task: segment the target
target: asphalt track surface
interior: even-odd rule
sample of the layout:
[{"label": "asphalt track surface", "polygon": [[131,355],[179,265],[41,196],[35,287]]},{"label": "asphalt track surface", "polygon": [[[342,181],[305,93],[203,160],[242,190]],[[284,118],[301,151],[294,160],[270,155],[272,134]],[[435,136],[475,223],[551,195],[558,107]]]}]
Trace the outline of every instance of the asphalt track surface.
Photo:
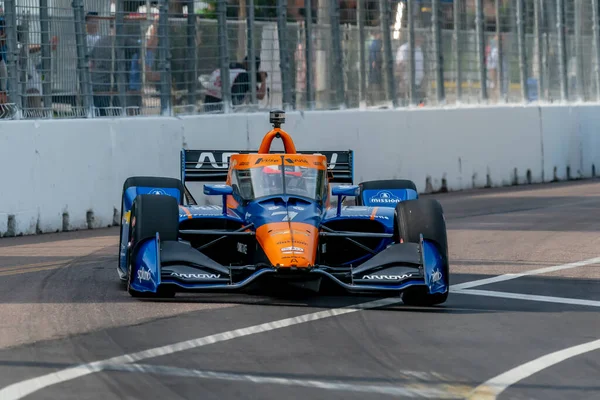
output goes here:
[{"label": "asphalt track surface", "polygon": [[0,239],[0,400],[25,399],[221,399],[225,398],[304,399],[470,398],[475,399],[600,399],[600,181],[593,180],[435,195],[444,207],[447,219],[453,288],[447,303],[433,308],[406,307],[397,297],[385,299],[335,296],[210,294],[183,296],[167,301],[144,301],[131,298],[121,287],[116,276],[118,228]]}]

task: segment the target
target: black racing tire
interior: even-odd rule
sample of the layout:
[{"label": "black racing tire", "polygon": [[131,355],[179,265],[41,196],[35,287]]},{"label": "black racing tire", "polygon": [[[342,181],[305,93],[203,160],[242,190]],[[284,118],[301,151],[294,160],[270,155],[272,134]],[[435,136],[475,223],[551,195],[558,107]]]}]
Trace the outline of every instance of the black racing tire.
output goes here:
[{"label": "black racing tire", "polygon": [[[175,188],[180,190],[181,195],[178,200],[179,204],[183,204],[184,192],[184,186],[179,179],[164,177],[142,176],[135,176],[127,178],[123,185],[121,199],[121,218],[123,218],[123,200],[126,190],[131,187],[145,187],[168,188]],[[119,243],[119,252],[122,245],[123,223],[120,224]],[[120,256],[118,261],[120,264]]]},{"label": "black racing tire", "polygon": [[158,293],[154,294],[139,293],[133,290],[130,285],[132,277],[132,260],[135,256],[138,249],[138,244],[145,239],[154,237],[158,231],[161,242],[166,241],[175,241],[178,239],[179,225],[179,205],[176,198],[169,196],[165,196],[144,194],[136,197],[132,206],[131,213],[129,237],[132,239],[131,246],[128,250],[127,263],[128,268],[127,285],[128,292],[134,297],[173,297],[175,292],[167,289],[163,290],[159,288]]},{"label": "black racing tire", "polygon": [[[398,203],[396,207],[396,222],[395,227],[397,237],[404,242],[419,243],[421,233],[423,238],[435,243],[442,257],[442,262],[443,274],[446,280],[446,284],[449,288],[449,266],[447,232],[445,220],[442,206],[437,200],[428,198],[422,198],[414,200],[410,200]],[[429,294],[425,287],[416,287],[408,287],[402,294],[402,299],[405,304],[419,306],[430,306],[443,303],[448,299],[448,291],[443,294]]]},{"label": "black racing tire", "polygon": [[416,186],[414,182],[410,180],[401,179],[379,180],[367,181],[359,183],[359,194],[355,201],[357,206],[362,206],[364,205],[362,197],[365,190],[405,189],[411,189],[418,192]]}]

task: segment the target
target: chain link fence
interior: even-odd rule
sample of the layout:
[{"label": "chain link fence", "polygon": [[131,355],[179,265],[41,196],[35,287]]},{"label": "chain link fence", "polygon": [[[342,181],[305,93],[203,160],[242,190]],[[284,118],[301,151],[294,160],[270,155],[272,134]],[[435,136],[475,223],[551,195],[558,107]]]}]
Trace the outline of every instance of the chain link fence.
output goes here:
[{"label": "chain link fence", "polygon": [[165,0],[0,0],[0,119],[131,117],[143,115],[185,115],[257,111],[272,109],[306,110],[515,103],[600,101],[600,45],[598,0]]}]

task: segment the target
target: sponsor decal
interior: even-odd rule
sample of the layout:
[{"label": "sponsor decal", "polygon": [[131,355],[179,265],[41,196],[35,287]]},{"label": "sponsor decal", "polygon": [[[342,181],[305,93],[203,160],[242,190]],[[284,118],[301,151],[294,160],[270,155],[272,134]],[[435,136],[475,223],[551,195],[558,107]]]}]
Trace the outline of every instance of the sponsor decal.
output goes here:
[{"label": "sponsor decal", "polygon": [[[191,216],[194,217],[215,216],[214,215],[216,214],[210,213],[190,213]],[[189,218],[187,214],[183,213],[184,214],[180,214],[180,217],[187,217]]]},{"label": "sponsor decal", "polygon": [[130,217],[131,213],[132,212],[128,211],[124,214],[123,219],[123,223],[129,223],[130,221]]},{"label": "sponsor decal", "polygon": [[218,279],[220,276],[220,274],[214,274],[192,273],[188,273],[190,274],[172,272],[171,275],[172,276],[185,279]]},{"label": "sponsor decal", "polygon": [[137,277],[140,282],[144,281],[148,281],[152,279],[151,275],[150,270],[145,270],[147,269],[140,268],[137,272]]},{"label": "sponsor decal", "polygon": [[[229,159],[232,155],[241,153],[238,151],[233,152],[207,151],[202,151],[198,157],[195,168],[200,169],[209,165],[213,168],[218,169],[227,169],[229,166]],[[332,152],[329,161],[323,161],[322,165],[327,169],[332,170],[336,168],[338,157],[338,153]],[[259,158],[256,162],[257,165],[261,162],[278,162],[282,161],[278,158],[269,157],[271,158]],[[238,165],[248,165],[248,162],[243,162]],[[305,160],[300,161],[300,158],[297,162],[305,163]],[[313,155],[324,155],[318,152]],[[320,165],[322,163],[314,162],[315,165]],[[220,161],[216,159],[220,157]]]},{"label": "sponsor decal", "polygon": [[284,252],[304,252],[303,248],[292,246],[290,247],[282,248],[281,251]]},{"label": "sponsor decal", "polygon": [[219,210],[223,207],[222,206],[214,205],[204,205],[200,206],[192,206],[188,208],[193,211],[196,210]]},{"label": "sponsor decal", "polygon": [[285,161],[291,164],[297,163],[304,164],[308,165],[309,164],[307,160],[302,158],[286,158]]},{"label": "sponsor decal", "polygon": [[276,210],[281,208],[281,206],[271,206],[267,208],[270,212],[271,211]]},{"label": "sponsor decal", "polygon": [[348,215],[341,215],[342,218],[369,218],[369,220],[372,216],[375,219],[380,219],[389,220],[389,217],[387,216],[379,215],[371,216],[373,215],[359,214],[350,214]]},{"label": "sponsor decal", "polygon": [[[296,244],[304,246],[308,246],[308,244],[309,243],[294,239],[293,242]],[[292,242],[292,240],[287,240],[283,241],[280,241],[275,244],[280,245],[291,244]]]},{"label": "sponsor decal", "polygon": [[432,273],[431,278],[431,282],[434,283],[440,280],[441,280],[442,276],[441,271],[438,270],[440,269],[437,269]]},{"label": "sponsor decal", "polygon": [[281,159],[273,157],[261,158],[263,157],[259,158],[258,158],[254,165],[256,165],[262,163],[274,163],[281,162]]},{"label": "sponsor decal", "polygon": [[[188,212],[189,210],[191,216],[195,217],[206,216],[213,216],[216,214],[215,211],[221,211],[223,206],[209,205],[204,206],[192,206],[188,207]],[[183,211],[182,213],[180,208],[180,217],[185,217],[189,215]]]},{"label": "sponsor decal", "polygon": [[[300,240],[294,239],[293,242],[296,244],[304,246],[308,246],[308,243]],[[281,241],[279,241],[275,244],[279,245],[282,245],[291,244],[292,242],[292,240],[285,240]]]},{"label": "sponsor decal", "polygon": [[[333,153],[331,157],[331,159],[329,163],[329,169],[333,169],[335,168],[338,156],[338,154],[337,153]],[[327,165],[325,161],[324,164],[326,168],[327,166]]]},{"label": "sponsor decal", "polygon": [[397,203],[401,201],[399,198],[388,191],[380,191],[375,195],[368,199],[372,203],[388,204],[393,203]]},{"label": "sponsor decal", "polygon": [[238,241],[237,246],[237,251],[244,254],[247,254],[247,244],[239,243]]},{"label": "sponsor decal", "polygon": [[299,211],[304,211],[305,209],[305,208],[297,206],[293,206],[292,209]]},{"label": "sponsor decal", "polygon": [[156,195],[167,195],[167,194],[163,189],[157,188],[156,189],[152,189],[149,193],[149,194]]},{"label": "sponsor decal", "polygon": [[275,235],[291,234],[296,235],[303,235],[309,237],[311,236],[310,232],[306,231],[307,232],[296,230],[291,231],[289,230],[279,230],[275,231],[270,231],[269,234],[274,236]]},{"label": "sponsor decal", "polygon": [[202,152],[198,158],[197,163],[195,167],[197,169],[202,168],[205,163],[211,164],[212,168],[223,169],[228,169],[228,161],[231,155],[237,154],[232,152],[226,152],[221,154],[221,164],[217,163],[215,156],[213,152]]},{"label": "sponsor decal", "polygon": [[412,276],[414,274],[405,274],[401,275],[365,275],[361,278],[363,279],[368,280],[400,280],[408,278]]}]

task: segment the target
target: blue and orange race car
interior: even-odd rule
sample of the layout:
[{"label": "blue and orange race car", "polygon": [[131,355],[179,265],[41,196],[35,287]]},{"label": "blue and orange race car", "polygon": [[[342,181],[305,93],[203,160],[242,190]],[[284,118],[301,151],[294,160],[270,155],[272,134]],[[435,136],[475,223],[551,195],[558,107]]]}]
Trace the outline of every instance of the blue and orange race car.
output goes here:
[{"label": "blue and orange race car", "polygon": [[[318,292],[325,282],[350,292],[401,294],[404,304],[431,305],[446,302],[449,288],[449,269],[447,235],[442,207],[435,199],[419,198],[414,182],[407,180],[378,180],[353,185],[353,152],[297,152],[290,135],[280,128],[285,121],[285,112],[276,110],[269,113],[273,129],[266,134],[257,153],[242,152],[183,150],[181,154],[181,179],[158,177],[131,177],[124,182],[122,201],[122,220],[118,272],[133,297],[173,297],[177,292],[230,291],[257,285],[290,284]],[[221,198],[220,205],[198,205],[185,183],[194,182],[214,182],[204,184],[204,194]],[[271,151],[271,143],[275,138],[282,139],[285,151],[281,153]],[[345,197],[354,197],[355,205],[345,206]],[[214,154],[224,155],[225,163],[214,160]],[[332,205],[332,197],[337,199],[337,204]]]}]

